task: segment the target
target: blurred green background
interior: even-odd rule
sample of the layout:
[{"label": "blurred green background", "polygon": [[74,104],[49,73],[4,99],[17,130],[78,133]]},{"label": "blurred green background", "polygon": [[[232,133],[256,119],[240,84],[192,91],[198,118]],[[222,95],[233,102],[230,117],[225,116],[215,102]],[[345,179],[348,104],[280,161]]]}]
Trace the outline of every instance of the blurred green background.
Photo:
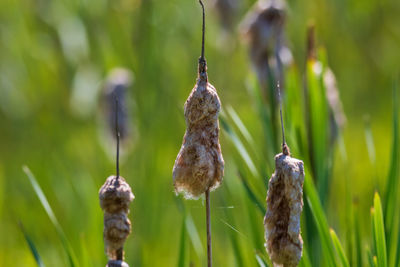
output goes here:
[{"label": "blurred green background", "polygon": [[[195,82],[201,35],[201,9],[196,0],[153,1],[148,0],[0,0],[0,266],[35,266],[35,261],[17,222],[21,222],[46,266],[69,266],[68,257],[56,229],[47,215],[21,166],[27,165],[35,176],[55,213],[80,266],[106,266],[102,237],[103,220],[98,198],[98,190],[108,176],[115,173],[113,152],[105,149],[101,137],[99,97],[102,83],[108,72],[115,67],[126,67],[134,73],[134,82],[129,90],[131,121],[134,130],[133,145],[121,148],[125,154],[121,163],[121,173],[131,186],[136,197],[131,206],[132,234],[125,245],[126,261],[132,266],[177,266],[182,259],[183,266],[205,266],[205,216],[203,201],[184,201],[173,193],[172,169],[185,129],[183,105]],[[335,0],[295,1],[288,1],[287,40],[294,54],[299,80],[297,90],[302,91],[301,78],[305,70],[307,25],[312,20],[316,27],[318,45],[325,47],[328,63],[336,76],[347,120],[343,133],[347,157],[336,147],[325,212],[330,226],[336,231],[347,252],[351,254],[351,230],[344,207],[354,200],[358,203],[360,239],[362,249],[371,241],[370,209],[376,189],[383,196],[389,170],[392,144],[392,88],[400,65],[400,0]],[[213,253],[215,266],[258,266],[255,254],[267,259],[263,244],[263,216],[248,196],[237,174],[241,157],[226,132],[221,130],[221,143],[226,165],[223,186],[211,194],[212,208]],[[255,1],[240,0],[231,34],[226,40],[215,9],[210,0],[204,0],[207,10],[206,54],[210,82],[217,88],[223,107],[232,106],[247,129],[258,149],[264,138],[263,129],[246,83],[252,74],[246,48],[236,27]],[[265,207],[266,185],[273,170],[257,164],[252,186]],[[312,262],[321,261],[320,251],[307,249]],[[293,149],[293,156],[300,158],[299,152]],[[370,127],[364,122],[367,115]],[[363,263],[367,261],[363,251]]]}]

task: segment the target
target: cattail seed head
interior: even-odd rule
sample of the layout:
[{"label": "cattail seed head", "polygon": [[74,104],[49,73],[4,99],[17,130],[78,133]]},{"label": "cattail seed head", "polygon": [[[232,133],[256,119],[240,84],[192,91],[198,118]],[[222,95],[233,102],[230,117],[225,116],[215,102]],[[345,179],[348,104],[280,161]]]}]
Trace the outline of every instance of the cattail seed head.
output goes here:
[{"label": "cattail seed head", "polygon": [[110,259],[117,259],[117,251],[122,248],[125,241],[128,236],[131,232],[131,225],[130,221],[127,217],[126,213],[121,212],[119,213],[107,213],[107,211],[104,215],[104,240],[107,254]]},{"label": "cattail seed head", "polygon": [[302,255],[302,249],[303,243],[300,232],[300,216],[302,211],[303,203],[302,197],[303,193],[304,171],[303,162],[282,153],[275,156],[275,161],[276,169],[269,182],[267,198],[267,211],[264,219],[265,235],[267,252],[274,264],[278,264],[284,267],[294,267],[298,265]]},{"label": "cattail seed head", "polygon": [[134,200],[134,196],[129,185],[123,177],[109,176],[104,184],[101,188],[99,194],[100,203],[101,207],[105,212],[110,213],[117,213],[122,212],[129,213],[129,204]]},{"label": "cattail seed head", "polygon": [[187,127],[182,146],[174,164],[173,171],[173,175],[174,185],[176,193],[184,192],[186,198],[197,198],[208,189],[212,190],[218,187],[221,183],[224,171],[224,163],[219,142],[219,126],[218,117],[221,105],[220,101],[215,88],[208,82],[205,62],[199,61],[199,75],[197,82],[185,103],[184,112]]},{"label": "cattail seed head", "polygon": [[[129,204],[133,201],[134,197],[130,187],[123,177],[119,176],[109,176],[99,192],[100,205],[104,212],[104,229],[103,234],[106,253],[110,260],[120,260],[118,254],[120,251],[123,255],[122,247],[126,239],[131,232],[131,223],[127,216],[129,213]],[[115,265],[117,262],[112,263],[113,265],[109,263],[107,266],[124,266],[122,265]]]}]

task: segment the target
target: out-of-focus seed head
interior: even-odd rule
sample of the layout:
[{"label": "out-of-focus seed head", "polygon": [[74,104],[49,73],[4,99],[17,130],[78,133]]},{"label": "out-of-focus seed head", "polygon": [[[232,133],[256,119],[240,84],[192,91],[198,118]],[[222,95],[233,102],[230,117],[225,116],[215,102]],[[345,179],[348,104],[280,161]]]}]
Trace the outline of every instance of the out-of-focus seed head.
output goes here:
[{"label": "out-of-focus seed head", "polygon": [[238,0],[213,0],[213,4],[218,14],[219,19],[222,26],[224,30],[230,31],[233,27],[234,22],[238,7]]},{"label": "out-of-focus seed head", "polygon": [[184,113],[187,127],[182,146],[174,164],[173,171],[173,175],[174,185],[176,193],[183,192],[186,198],[192,198],[196,199],[208,189],[213,190],[219,186],[222,180],[224,172],[224,163],[219,142],[219,124],[218,117],[221,105],[220,101],[215,88],[207,81],[206,67],[202,66],[203,62],[199,63],[199,76],[196,84],[186,102],[184,108]]},{"label": "out-of-focus seed head", "polygon": [[134,196],[130,187],[123,177],[109,176],[104,184],[100,189],[99,193],[100,205],[103,210],[108,213],[115,213],[122,212],[129,213],[129,204],[134,200]]},{"label": "out-of-focus seed head", "polygon": [[303,162],[282,153],[275,156],[275,161],[276,169],[269,182],[267,198],[267,211],[264,219],[265,235],[267,252],[274,264],[280,265],[286,267],[296,267],[301,259],[303,242],[300,233],[300,216],[302,211],[303,203],[302,197],[303,193],[304,171]]},{"label": "out-of-focus seed head", "polygon": [[[129,70],[122,68],[114,68],[107,77],[106,80],[103,93],[104,105],[104,113],[106,117],[108,124],[108,128],[112,136],[115,137],[116,136],[115,129],[115,117],[116,119],[115,113],[118,112],[118,127],[120,134],[121,140],[124,140],[128,135],[130,130],[130,126],[128,113],[127,100],[126,102],[129,87],[132,85],[133,78],[133,74]],[[115,98],[118,98],[118,109],[117,111]]]},{"label": "out-of-focus seed head", "polygon": [[253,66],[257,73],[260,82],[265,86],[267,83],[267,75],[269,71],[274,71],[275,67],[275,75],[279,75],[277,70],[276,55],[278,54],[284,66],[291,63],[292,59],[291,51],[284,45],[284,27],[286,19],[286,6],[284,1],[276,0],[258,0],[253,7],[248,13],[240,26],[242,34],[245,40],[249,45],[250,58]]}]

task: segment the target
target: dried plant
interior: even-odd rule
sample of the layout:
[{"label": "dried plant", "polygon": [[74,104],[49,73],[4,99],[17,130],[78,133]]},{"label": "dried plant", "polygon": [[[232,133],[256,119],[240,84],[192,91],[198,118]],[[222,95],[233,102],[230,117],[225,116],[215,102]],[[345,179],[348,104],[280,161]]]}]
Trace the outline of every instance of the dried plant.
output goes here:
[{"label": "dried plant", "polygon": [[207,71],[207,66],[204,54],[205,14],[203,3],[199,0],[203,13],[202,46],[201,57],[199,58],[197,82],[186,102],[184,108],[184,112],[187,128],[179,154],[177,156],[173,169],[173,180],[176,193],[184,192],[186,198],[197,198],[204,193],[206,200],[207,245],[208,257],[208,267],[212,266],[211,237],[210,204],[209,193],[220,185],[224,172],[224,163],[219,142],[219,128],[218,115],[220,110],[221,104],[215,88],[208,82]]},{"label": "dried plant", "polygon": [[215,88],[208,82],[206,61],[204,57],[204,45],[203,43],[202,54],[199,60],[199,69],[197,82],[185,103],[184,108],[184,112],[187,128],[180,151],[176,159],[173,169],[173,175],[175,190],[178,193],[183,192],[186,198],[197,198],[208,190],[212,190],[218,187],[222,180],[224,169],[224,163],[219,142],[219,127],[218,116],[221,104]]},{"label": "dried plant", "polygon": [[109,267],[116,266],[128,266],[124,261],[123,263],[124,257],[123,246],[128,236],[131,232],[131,223],[127,216],[129,213],[129,204],[133,201],[134,196],[130,187],[123,177],[119,176],[119,142],[120,136],[118,126],[118,98],[116,98],[115,105],[115,131],[117,138],[116,175],[108,177],[105,183],[100,189],[99,193],[100,205],[104,213],[104,231],[103,233],[106,253],[109,259],[107,266]]},{"label": "dried plant", "polygon": [[[303,243],[300,233],[300,216],[302,211],[303,203],[302,198],[303,194],[304,170],[303,161],[290,157],[290,152],[285,140],[282,113],[282,105],[281,103],[280,111],[283,141],[282,146],[282,153],[275,156],[275,171],[269,182],[267,197],[267,211],[264,219],[265,235],[267,252],[275,266],[292,267],[297,266],[301,258]],[[281,102],[280,95],[280,89],[278,84],[279,99]]]},{"label": "dried plant", "polygon": [[286,6],[284,0],[260,0],[255,3],[254,7],[250,10],[241,24],[240,28],[245,40],[249,43],[250,58],[259,80],[261,84],[265,89],[268,85],[268,76],[271,72],[276,78],[276,80],[283,81],[283,66],[292,63],[292,55],[290,50],[285,44],[285,34],[284,27],[286,20]]}]

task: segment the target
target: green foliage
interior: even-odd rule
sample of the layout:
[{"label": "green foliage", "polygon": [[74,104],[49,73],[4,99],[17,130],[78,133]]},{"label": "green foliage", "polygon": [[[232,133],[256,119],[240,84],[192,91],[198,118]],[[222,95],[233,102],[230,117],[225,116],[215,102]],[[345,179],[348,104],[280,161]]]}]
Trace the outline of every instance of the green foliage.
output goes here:
[{"label": "green foliage", "polygon": [[[98,201],[98,189],[115,170],[114,157],[113,141],[102,144],[100,101],[101,83],[113,67],[126,67],[134,72],[134,82],[128,96],[132,103],[130,117],[136,136],[130,136],[128,143],[122,144],[121,173],[130,184],[136,197],[131,207],[132,234],[125,245],[126,261],[132,266],[205,266],[205,221],[203,200],[176,203],[178,198],[173,193],[171,170],[185,130],[183,105],[195,81],[200,45],[201,14],[197,1],[107,0],[67,1],[1,0],[0,9],[0,149],[0,266],[106,266],[102,237],[103,217]],[[306,172],[304,187],[304,211],[302,216],[303,256],[299,266],[381,266],[398,267],[400,263],[400,177],[399,89],[397,80],[392,93],[389,85],[400,60],[398,49],[399,31],[398,1],[288,1],[287,37],[295,62],[286,68],[282,91],[284,123],[287,141],[293,156],[304,161]],[[265,200],[269,178],[274,170],[274,155],[279,152],[281,143],[274,75],[268,72],[269,88],[261,88],[250,66],[246,49],[234,32],[228,37],[223,34],[211,1],[205,1],[207,8],[206,54],[210,82],[216,87],[222,101],[223,113],[220,120],[222,149],[226,164],[223,185],[212,194],[213,261],[215,266],[272,266],[264,247],[263,217],[266,209]],[[322,74],[329,67],[335,72],[348,121],[337,139],[331,142],[329,111]],[[323,44],[327,50],[318,50],[319,73],[305,57],[306,23],[314,19],[319,44]],[[255,1],[242,1],[235,18],[235,27]],[[366,114],[370,116],[367,134],[360,120]],[[380,192],[381,200],[375,194],[372,217],[369,210],[374,190]],[[27,168],[21,172],[23,164],[29,165],[35,175]],[[23,233],[17,224],[19,220],[24,224]],[[388,108],[393,98],[393,112]]]}]

